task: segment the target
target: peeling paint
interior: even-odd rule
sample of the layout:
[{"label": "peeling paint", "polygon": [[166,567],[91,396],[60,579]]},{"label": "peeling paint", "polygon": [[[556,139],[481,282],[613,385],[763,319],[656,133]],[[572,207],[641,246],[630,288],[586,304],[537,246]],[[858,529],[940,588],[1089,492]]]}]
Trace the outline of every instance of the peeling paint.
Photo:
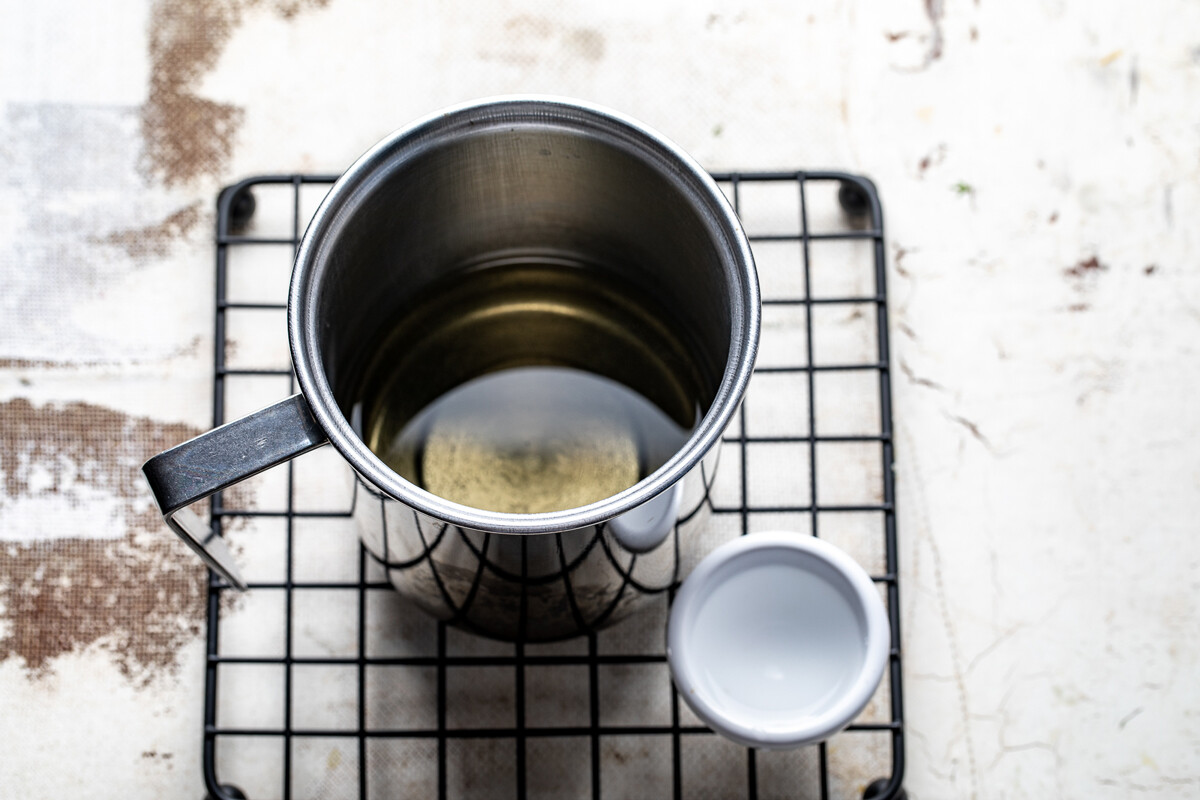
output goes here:
[{"label": "peeling paint", "polygon": [[201,202],[198,201],[174,212],[161,221],[152,225],[115,231],[94,241],[121,248],[133,259],[142,260],[153,256],[162,258],[167,256],[174,241],[187,235],[202,219]]},{"label": "peeling paint", "polygon": [[177,650],[200,634],[205,617],[204,571],[185,546],[166,530],[139,470],[147,457],[196,435],[199,431],[181,423],[164,423],[85,403],[37,406],[20,397],[0,404],[0,621],[0,661],[17,657],[33,679],[50,672],[55,657],[96,645],[109,652],[122,673],[139,686],[176,666]]},{"label": "peeling paint", "polygon": [[289,20],[305,9],[325,7],[329,0],[197,0],[185,3],[161,0],[151,8],[149,50],[151,75],[147,101],[141,109],[141,129],[145,144],[144,169],[168,186],[185,183],[206,175],[220,175],[227,168],[244,114],[240,107],[199,96],[198,89],[203,77],[216,66],[222,52],[247,11],[262,5]]}]

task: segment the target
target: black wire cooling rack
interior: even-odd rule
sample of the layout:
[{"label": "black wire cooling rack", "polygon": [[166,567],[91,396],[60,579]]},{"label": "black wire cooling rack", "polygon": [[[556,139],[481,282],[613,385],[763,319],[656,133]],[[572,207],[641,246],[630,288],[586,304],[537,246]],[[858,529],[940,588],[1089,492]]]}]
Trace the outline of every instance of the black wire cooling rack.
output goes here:
[{"label": "black wire cooling rack", "polygon": [[[713,735],[679,701],[667,672],[663,633],[668,601],[611,629],[557,645],[504,644],[475,638],[432,620],[402,602],[352,532],[352,491],[327,476],[338,464],[305,465],[306,456],[212,500],[212,525],[241,552],[250,589],[242,596],[210,573],[202,771],[210,798],[395,797],[607,797],[903,798],[904,743],[892,426],[883,221],[876,188],[867,178],[835,171],[714,174],[741,217],[754,250],[763,290],[763,336],[758,365],[742,410],[724,437],[718,485],[712,494],[714,541],[778,527],[811,532],[842,546],[871,572],[889,611],[893,644],[889,666],[875,698],[855,724],[823,744],[787,752],[746,750]],[[214,426],[294,392],[285,333],[287,275],[304,226],[336,176],[287,175],[254,177],[223,189],[217,201]]]}]

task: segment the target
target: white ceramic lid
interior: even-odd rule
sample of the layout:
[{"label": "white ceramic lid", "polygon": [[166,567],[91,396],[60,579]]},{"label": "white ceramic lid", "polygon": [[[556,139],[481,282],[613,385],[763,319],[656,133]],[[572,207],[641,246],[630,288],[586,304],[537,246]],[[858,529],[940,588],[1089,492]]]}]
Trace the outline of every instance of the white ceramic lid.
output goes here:
[{"label": "white ceramic lid", "polygon": [[779,531],[750,534],[725,544],[711,552],[688,577],[675,598],[668,624],[668,660],[674,681],[686,703],[706,724],[729,739],[750,747],[789,748],[822,741],[848,725],[870,701],[887,665],[890,643],[890,624],[876,585],[857,562],[835,546],[811,536]]}]

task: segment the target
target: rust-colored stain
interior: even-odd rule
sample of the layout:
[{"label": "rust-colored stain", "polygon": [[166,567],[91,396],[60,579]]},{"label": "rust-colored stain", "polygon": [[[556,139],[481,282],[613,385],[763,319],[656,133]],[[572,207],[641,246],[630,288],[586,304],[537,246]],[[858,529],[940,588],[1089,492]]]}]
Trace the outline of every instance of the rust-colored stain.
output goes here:
[{"label": "rust-colored stain", "polygon": [[[85,368],[100,368],[118,366],[134,366],[151,362],[149,359],[114,359],[110,360],[96,359],[65,361],[46,359],[34,359],[0,356],[0,369],[11,370],[73,370]],[[170,353],[169,358],[189,358],[197,355],[204,340],[199,336],[194,336],[187,344]],[[23,385],[29,385],[29,379],[22,379]]]},{"label": "rust-colored stain", "polygon": [[1108,269],[1107,265],[1102,262],[1095,255],[1089,258],[1081,260],[1071,267],[1064,269],[1064,274],[1073,278],[1082,278],[1090,274],[1095,274]]},{"label": "rust-colored stain", "polygon": [[169,255],[171,246],[175,240],[185,237],[202,219],[202,203],[198,201],[172,213],[158,223],[148,226],[117,231],[100,238],[98,242],[122,248],[132,259],[140,260],[152,257],[164,258]]},{"label": "rust-colored stain", "polygon": [[[0,543],[0,618],[1,624],[0,661],[18,657],[32,678],[51,672],[53,658],[97,644],[111,652],[121,672],[138,685],[175,666],[178,648],[200,634],[205,618],[204,571],[189,550],[164,527],[139,470],[146,457],[198,434],[198,430],[179,423],[163,423],[96,405],[76,402],[60,406],[36,406],[20,397],[0,404],[1,512],[24,499],[39,499],[72,507],[92,507],[97,492],[113,500],[107,514],[96,512],[96,531],[61,531],[60,538],[20,541],[21,530],[6,530],[11,541]],[[108,534],[110,538],[84,538],[89,534]]]},{"label": "rust-colored stain", "polygon": [[329,0],[159,0],[150,13],[149,48],[151,75],[147,101],[142,107],[141,124],[148,170],[167,185],[185,183],[203,175],[218,175],[227,167],[243,114],[241,107],[200,97],[196,92],[204,76],[215,67],[223,50],[247,11],[264,6],[289,20],[305,9],[327,6]]},{"label": "rust-colored stain", "polygon": [[548,59],[563,59],[567,62],[578,60],[586,62],[598,62],[605,56],[607,40],[601,31],[589,28],[572,28],[564,26],[552,18],[527,14],[523,14],[506,20],[497,35],[493,32],[476,54],[480,59],[491,61],[499,61],[520,66],[531,66]]}]

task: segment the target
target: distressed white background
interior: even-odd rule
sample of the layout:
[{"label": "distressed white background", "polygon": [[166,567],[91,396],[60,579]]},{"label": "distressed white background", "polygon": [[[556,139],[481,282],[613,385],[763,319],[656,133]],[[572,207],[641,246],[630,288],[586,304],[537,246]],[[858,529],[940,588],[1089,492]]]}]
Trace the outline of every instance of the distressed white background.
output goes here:
[{"label": "distressed white background", "polygon": [[[1152,4],[911,0],[892,2],[455,2],[201,2],[229,9],[227,35],[186,75],[189,95],[235,110],[228,148],[180,178],[154,169],[142,123],[156,70],[152,33],[165,7],[146,2],[2,1],[0,37],[0,402],[20,398],[50,409],[78,399],[127,416],[203,428],[210,419],[212,200],[218,187],[245,175],[276,171],[337,172],[390,129],[452,102],[503,92],[558,92],[613,106],[662,130],[710,168],[839,167],[871,175],[879,185],[888,227],[909,747],[906,784],[913,798],[1194,796],[1200,793],[1200,522],[1200,345],[1200,5],[1182,0]],[[15,796],[198,797],[202,642],[188,637],[173,667],[133,682],[118,669],[102,637],[56,657],[36,675],[16,655],[0,663],[0,783]],[[46,515],[94,516],[93,538],[126,535],[112,498],[83,482],[47,494],[34,474],[20,496],[0,496],[0,539],[19,542],[53,535]],[[145,235],[180,211],[192,222]],[[19,609],[4,608],[0,636],[12,630]]]}]

